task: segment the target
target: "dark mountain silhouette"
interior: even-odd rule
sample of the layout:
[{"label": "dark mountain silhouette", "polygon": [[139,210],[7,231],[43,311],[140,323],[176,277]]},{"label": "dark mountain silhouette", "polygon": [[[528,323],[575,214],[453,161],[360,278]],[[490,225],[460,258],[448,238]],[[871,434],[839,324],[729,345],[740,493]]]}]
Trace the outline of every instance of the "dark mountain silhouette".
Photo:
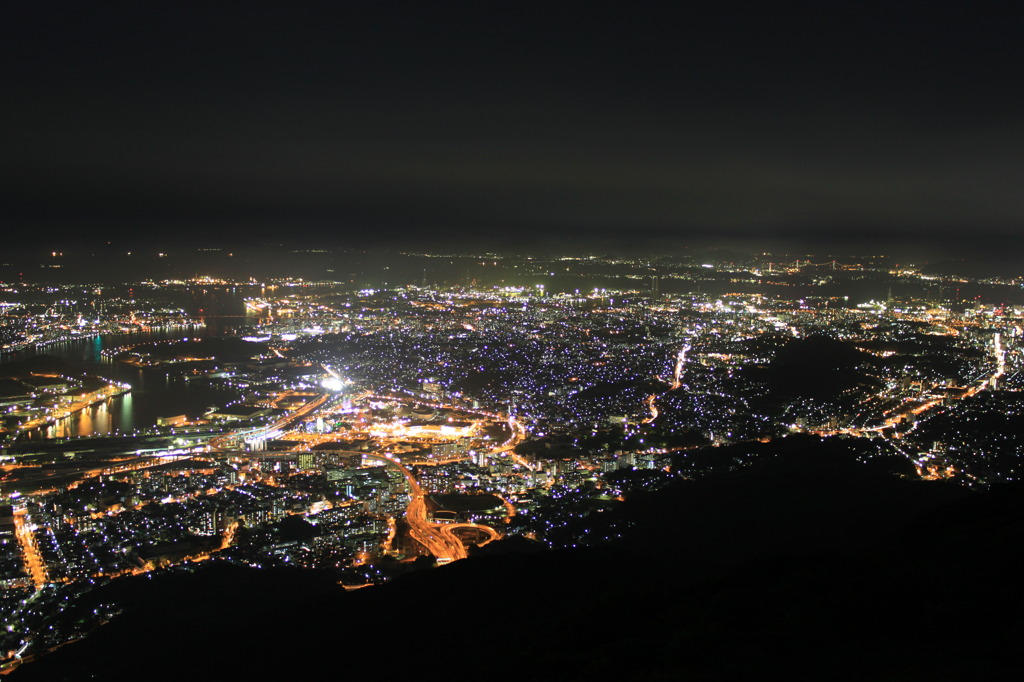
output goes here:
[{"label": "dark mountain silhouette", "polygon": [[871,357],[857,351],[852,345],[822,336],[810,336],[805,338],[790,339],[780,348],[767,368],[760,375],[768,385],[770,395],[780,399],[805,398],[817,400],[831,400],[844,391],[855,387],[867,379],[856,367]]}]

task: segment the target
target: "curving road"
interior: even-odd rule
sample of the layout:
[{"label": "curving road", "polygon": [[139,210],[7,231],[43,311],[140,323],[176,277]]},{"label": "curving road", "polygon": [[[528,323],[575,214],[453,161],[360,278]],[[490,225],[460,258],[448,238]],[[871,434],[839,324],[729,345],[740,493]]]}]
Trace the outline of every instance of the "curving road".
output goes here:
[{"label": "curving road", "polygon": [[474,535],[478,537],[482,536],[485,538],[481,541],[475,540],[470,540],[475,544],[482,546],[494,540],[500,539],[503,536],[490,526],[472,523],[452,523],[440,525],[439,530],[440,534],[447,539],[454,540],[462,544],[463,540],[462,535]]},{"label": "curving road", "polygon": [[[424,491],[412,471],[400,461],[384,453],[361,453],[366,457],[383,461],[398,468],[409,482],[411,500],[407,508],[405,517],[410,529],[411,536],[441,563],[447,563],[467,557],[467,550],[457,531],[481,533],[486,537],[484,543],[500,538],[501,534],[488,526],[473,524],[436,524],[428,522]],[[512,450],[526,437],[526,428],[510,414],[506,420],[511,431],[510,437],[487,454],[492,456],[507,452],[517,461],[526,465]],[[269,426],[265,430],[283,429],[298,419],[308,415],[325,404],[331,396],[324,394]],[[218,450],[227,447],[234,434],[228,433],[209,441],[211,450]],[[497,414],[445,405],[438,405],[493,419],[500,418]]]},{"label": "curving road", "polygon": [[406,511],[406,520],[410,527],[410,535],[441,563],[445,563],[466,558],[467,552],[461,540],[451,533],[444,533],[442,524],[433,524],[427,521],[425,493],[413,474],[408,468],[396,459],[381,453],[366,454],[366,457],[384,461],[398,468],[409,482],[411,499]]}]

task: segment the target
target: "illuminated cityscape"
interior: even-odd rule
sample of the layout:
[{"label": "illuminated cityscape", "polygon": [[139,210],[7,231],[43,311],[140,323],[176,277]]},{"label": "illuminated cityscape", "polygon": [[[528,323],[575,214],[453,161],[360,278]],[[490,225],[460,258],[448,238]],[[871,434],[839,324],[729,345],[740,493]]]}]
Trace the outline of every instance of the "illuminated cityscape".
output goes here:
[{"label": "illuminated cityscape", "polygon": [[[628,545],[633,523],[618,509],[634,497],[752,466],[772,456],[774,444],[801,441],[810,451],[839,443],[848,460],[905,480],[949,481],[979,491],[1020,479],[1024,299],[1021,279],[949,275],[885,259],[785,258],[765,253],[733,259],[574,257],[443,256],[443,264],[460,282],[430,283],[419,266],[440,261],[432,254],[395,255],[396,270],[356,273],[351,281],[199,277],[107,285],[2,284],[6,354],[2,369],[5,664],[9,669],[95,630],[125,608],[113,600],[72,621],[63,614],[99,587],[135,576],[194,571],[211,564],[327,571],[347,591],[480,554],[497,540],[557,550]],[[139,390],[160,394],[156,413],[132,402]]]},{"label": "illuminated cityscape", "polygon": [[1024,524],[1024,227],[1020,10],[1010,3],[916,2],[317,2],[293,3],[21,3],[0,22],[5,54],[0,216],[0,675],[17,682],[343,679],[629,681],[1022,679]]}]

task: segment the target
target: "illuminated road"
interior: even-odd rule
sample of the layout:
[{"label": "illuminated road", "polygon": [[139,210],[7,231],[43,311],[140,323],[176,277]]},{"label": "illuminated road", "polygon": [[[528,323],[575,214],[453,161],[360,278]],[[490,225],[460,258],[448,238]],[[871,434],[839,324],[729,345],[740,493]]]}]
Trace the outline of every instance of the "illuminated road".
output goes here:
[{"label": "illuminated road", "polygon": [[681,375],[686,359],[686,354],[690,347],[689,345],[684,345],[678,354],[676,363],[674,369],[674,376],[670,391],[671,390],[677,390],[681,385]]},{"label": "illuminated road", "polygon": [[[404,464],[385,454],[377,453],[364,456],[385,461],[397,467],[409,481],[411,498],[405,517],[410,529],[410,535],[442,564],[465,558],[467,554],[466,546],[459,536],[459,531],[477,533],[485,538],[481,544],[500,538],[501,534],[489,526],[476,524],[434,524],[427,521],[425,493],[413,474]],[[509,438],[488,452],[485,456],[492,457],[507,452],[516,463],[528,468],[531,464],[514,452],[514,448],[525,439],[527,431],[524,425],[511,414],[505,420],[511,432]],[[418,402],[442,409],[449,409],[492,420],[501,420],[501,415],[440,403],[432,403],[420,400]],[[385,399],[407,401],[411,398],[389,396]],[[515,508],[506,503],[512,517]]]},{"label": "illuminated road", "polygon": [[509,523],[516,514],[517,513],[514,505],[505,498],[500,495],[495,494],[495,497],[498,497],[502,502],[505,508],[507,513],[507,517],[504,523]]},{"label": "illuminated road", "polygon": [[45,563],[37,548],[34,536],[26,521],[27,512],[20,510],[14,514],[15,530],[16,536],[21,546],[26,566],[33,583],[37,590],[47,583],[47,577]]},{"label": "illuminated road", "polygon": [[389,516],[387,520],[388,522],[388,535],[383,545],[385,553],[390,553],[394,551],[394,543],[397,533],[397,525],[394,518]]},{"label": "illuminated road", "polygon": [[511,431],[510,437],[504,442],[486,454],[487,457],[492,457],[507,452],[512,459],[519,465],[527,468],[531,468],[530,463],[524,458],[514,452],[514,448],[524,440],[527,434],[525,426],[510,414],[507,419],[507,423]]},{"label": "illuminated road", "polygon": [[996,360],[996,370],[989,380],[990,384],[993,389],[997,389],[997,381],[1005,372],[1005,349],[1001,344],[1001,333],[995,333],[993,340],[993,353]]},{"label": "illuminated road", "polygon": [[659,411],[655,403],[658,397],[681,387],[681,377],[685,365],[687,352],[691,347],[687,344],[682,347],[677,356],[674,368],[673,379],[668,390],[660,394],[651,394],[645,400],[645,404],[650,413],[650,417],[644,419],[642,423],[647,424],[653,423],[655,419],[659,416]]},{"label": "illuminated road", "polygon": [[450,538],[442,536],[436,527],[427,521],[425,498],[424,491],[411,471],[399,461],[382,453],[366,454],[366,457],[381,460],[394,466],[401,471],[409,483],[411,500],[406,511],[406,520],[410,527],[410,535],[441,563],[446,563],[466,557],[466,550],[460,541],[454,541]]},{"label": "illuminated road", "polygon": [[642,421],[645,425],[651,423],[659,416],[659,411],[655,404],[657,398],[657,394],[652,394],[644,401],[650,413],[650,417]]},{"label": "illuminated road", "polygon": [[[472,524],[435,524],[428,522],[424,491],[412,471],[404,464],[390,455],[382,453],[361,453],[364,457],[380,460],[398,468],[408,481],[411,499],[405,514],[412,538],[422,546],[442,564],[465,558],[467,554],[466,547],[458,532],[469,534],[474,533],[482,537],[485,543],[501,537],[500,533],[487,526]],[[511,451],[526,437],[526,427],[511,414],[504,418],[498,414],[413,398],[390,396],[371,396],[378,399],[407,401],[411,400],[437,408],[447,409],[494,421],[505,420],[511,432],[509,438],[488,452],[486,456],[494,456],[508,452],[514,461],[526,467],[530,464]],[[264,428],[265,432],[285,428],[302,418],[311,415],[328,401],[330,394],[324,394],[292,413],[286,415],[273,424]],[[232,440],[238,437],[239,432],[231,432],[210,441],[210,449],[222,449],[228,446]],[[384,547],[389,549],[394,541],[393,530]]]},{"label": "illuminated road", "polygon": [[[817,435],[827,436],[843,434],[861,437],[871,433],[875,433],[885,436],[888,429],[893,429],[892,437],[897,438],[901,435],[895,431],[895,427],[906,419],[912,416],[916,417],[942,404],[945,399],[941,398],[935,398],[917,405],[908,405],[895,410],[881,423],[875,426],[859,428],[850,427],[833,430],[814,431]],[[993,340],[993,355],[995,362],[993,373],[980,379],[972,386],[965,391],[957,399],[962,399],[973,396],[987,388],[996,389],[999,379],[1005,374],[1005,350],[1001,344],[1001,334],[995,333]]]},{"label": "illuminated road", "polygon": [[439,525],[440,534],[448,540],[457,542],[462,546],[466,541],[470,544],[484,545],[501,537],[501,534],[489,526],[471,523],[453,523]]},{"label": "illuminated road", "polygon": [[[277,430],[282,430],[297,420],[306,416],[320,407],[327,402],[330,396],[329,394],[322,394],[294,412],[284,415],[272,424],[263,427],[262,432],[267,433]],[[226,448],[230,445],[232,440],[238,437],[239,432],[233,431],[209,440],[209,447],[213,450],[221,450]]]},{"label": "illuminated road", "polygon": [[455,534],[454,529],[463,528],[471,528],[489,536],[488,542],[499,537],[499,533],[490,527],[473,524],[433,524],[427,521],[425,494],[412,472],[400,462],[390,456],[380,453],[366,454],[366,457],[384,461],[398,468],[409,482],[411,499],[406,512],[406,520],[409,525],[411,536],[442,564],[466,558],[467,550],[461,539]]}]

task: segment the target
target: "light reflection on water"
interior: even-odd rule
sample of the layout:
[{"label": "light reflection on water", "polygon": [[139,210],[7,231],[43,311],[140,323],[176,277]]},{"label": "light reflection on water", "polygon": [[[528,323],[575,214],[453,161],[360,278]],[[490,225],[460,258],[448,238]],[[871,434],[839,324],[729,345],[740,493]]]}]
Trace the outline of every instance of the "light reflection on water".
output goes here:
[{"label": "light reflection on water", "polygon": [[103,355],[104,350],[151,342],[202,336],[230,336],[257,322],[260,316],[245,309],[244,298],[260,290],[247,288],[225,290],[199,290],[188,292],[186,301],[180,302],[195,319],[203,322],[202,326],[159,329],[143,332],[108,334],[53,344],[0,357],[0,361],[19,360],[38,355],[55,356],[91,374],[131,385],[131,391],[92,406],[50,425],[27,432],[22,436],[31,439],[125,433],[154,426],[158,418],[183,414],[193,417],[202,415],[211,405],[223,405],[238,399],[239,391],[212,385],[206,381],[188,382],[157,368],[144,370],[113,361]]},{"label": "light reflection on water", "polygon": [[133,390],[86,408],[52,424],[25,432],[24,437],[31,439],[127,433],[155,426],[158,418],[184,414],[191,418],[199,417],[211,406],[220,406],[236,400],[240,395],[237,390],[212,384],[205,380],[187,381],[156,368],[144,370],[104,359],[100,365],[89,368],[89,372],[131,385]]},{"label": "light reflection on water", "polygon": [[45,438],[64,438],[76,436],[102,435],[129,432],[136,428],[134,422],[133,397],[131,392],[109,399],[91,406],[41,429],[35,436]]},{"label": "light reflection on water", "polygon": [[193,330],[183,330],[177,335],[163,333],[158,336],[135,335],[126,342],[125,338],[85,340],[50,346],[39,352],[62,358],[92,374],[131,385],[132,390],[91,406],[49,425],[27,431],[21,436],[31,440],[50,438],[127,433],[155,426],[158,418],[184,414],[194,418],[200,416],[212,405],[222,406],[239,398],[238,390],[213,385],[204,380],[188,381],[157,368],[144,370],[113,361],[100,355],[103,347],[116,347],[129,343],[143,343],[150,340],[196,336]]}]

